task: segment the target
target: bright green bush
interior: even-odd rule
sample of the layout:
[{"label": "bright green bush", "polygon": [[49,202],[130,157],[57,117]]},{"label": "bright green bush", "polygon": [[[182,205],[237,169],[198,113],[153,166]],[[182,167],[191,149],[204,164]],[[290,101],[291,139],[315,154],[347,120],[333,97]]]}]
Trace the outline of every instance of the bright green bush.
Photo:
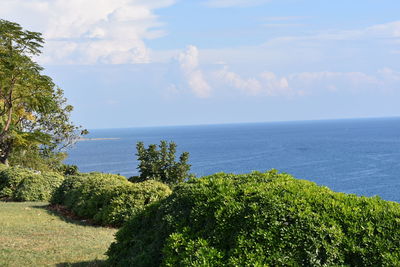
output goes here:
[{"label": "bright green bush", "polygon": [[138,183],[131,183],[125,177],[111,174],[92,173],[67,177],[55,193],[51,202],[54,204],[60,204],[65,206],[71,210],[77,215],[86,218],[91,219],[95,222],[104,225],[109,225],[120,226],[132,216],[143,209],[145,205],[167,197],[171,192],[168,186],[156,181],[149,181]]},{"label": "bright green bush", "polygon": [[12,167],[0,171],[0,198],[5,199],[14,199],[15,193],[21,183],[25,178],[31,176],[36,174],[31,171],[26,170],[28,169],[17,168],[15,167],[11,168]]},{"label": "bright green bush", "polygon": [[400,204],[382,200],[377,197],[370,198],[334,192],[311,182],[295,179],[289,175],[271,171],[266,173],[254,173],[243,175],[218,174],[190,181],[177,186],[172,195],[162,201],[148,207],[128,221],[116,235],[117,242],[113,243],[107,253],[109,257],[108,263],[112,266],[338,266],[346,265],[355,266],[400,266]]},{"label": "bright green bush", "polygon": [[7,169],[9,166],[8,166],[4,164],[0,163],[0,171]]},{"label": "bright green bush", "polygon": [[51,197],[54,191],[60,186],[63,181],[64,177],[56,173],[48,172],[41,173],[22,168],[14,167],[6,168],[0,171],[0,198],[17,201],[48,201]]}]

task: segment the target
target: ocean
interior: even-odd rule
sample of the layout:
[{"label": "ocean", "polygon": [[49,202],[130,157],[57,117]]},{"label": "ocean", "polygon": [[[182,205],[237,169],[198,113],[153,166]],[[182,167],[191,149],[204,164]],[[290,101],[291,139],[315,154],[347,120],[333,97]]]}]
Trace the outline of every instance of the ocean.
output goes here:
[{"label": "ocean", "polygon": [[254,170],[265,171],[273,168],[291,174],[297,178],[309,180],[328,187],[335,191],[367,196],[379,195],[383,199],[400,202],[400,118],[380,118],[378,119],[357,119],[314,121],[232,124],[189,126],[133,128],[125,129],[103,129],[91,130],[88,136],[89,140],[79,142],[70,150],[66,163],[77,165],[82,172],[96,171],[119,174],[129,177],[137,174],[136,143],[141,140],[146,144],[158,143],[162,140],[173,141],[178,145],[178,153],[185,151],[190,153],[191,172],[199,176],[209,175],[217,172],[238,173],[246,173]]}]

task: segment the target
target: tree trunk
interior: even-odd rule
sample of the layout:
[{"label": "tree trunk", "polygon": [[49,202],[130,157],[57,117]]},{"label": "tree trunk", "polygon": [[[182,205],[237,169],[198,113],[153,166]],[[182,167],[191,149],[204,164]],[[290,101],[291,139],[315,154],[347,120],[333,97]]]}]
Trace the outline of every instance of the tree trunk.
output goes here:
[{"label": "tree trunk", "polygon": [[0,163],[4,164],[8,166],[9,165],[8,160],[9,157],[11,153],[12,149],[12,145],[10,141],[3,140],[0,144]]},{"label": "tree trunk", "polygon": [[8,104],[7,119],[6,123],[3,129],[1,130],[0,135],[0,163],[4,164],[8,166],[8,159],[10,154],[12,150],[12,142],[9,138],[9,132],[12,121],[13,109],[13,98],[12,100],[13,89],[16,81],[17,80],[13,79],[10,91],[8,94],[8,98],[5,102],[5,104]]}]

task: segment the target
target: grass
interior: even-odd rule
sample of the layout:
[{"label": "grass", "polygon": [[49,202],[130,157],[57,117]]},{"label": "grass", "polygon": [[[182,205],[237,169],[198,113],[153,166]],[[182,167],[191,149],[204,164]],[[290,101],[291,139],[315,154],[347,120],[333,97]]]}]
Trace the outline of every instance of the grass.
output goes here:
[{"label": "grass", "polygon": [[22,203],[8,202],[0,202],[0,266],[100,266],[106,258],[104,254],[110,245],[114,240],[114,235],[117,230],[108,228],[91,226],[80,221],[76,221],[68,219],[46,209],[47,203],[27,202]]}]

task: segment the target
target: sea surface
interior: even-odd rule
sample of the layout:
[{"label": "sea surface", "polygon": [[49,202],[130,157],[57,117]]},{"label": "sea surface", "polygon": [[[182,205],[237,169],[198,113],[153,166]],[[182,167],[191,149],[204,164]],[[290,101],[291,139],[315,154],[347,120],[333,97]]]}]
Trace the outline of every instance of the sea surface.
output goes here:
[{"label": "sea surface", "polygon": [[190,155],[191,172],[199,176],[209,175],[217,172],[244,173],[255,170],[264,171],[274,168],[282,172],[289,173],[300,179],[306,179],[328,187],[336,191],[368,196],[378,195],[384,199],[400,202],[400,118],[381,118],[379,119],[358,119],[315,121],[212,125],[189,126],[91,130],[87,140],[78,142],[69,152],[68,164],[76,164],[82,172],[96,171],[120,174],[129,177],[137,174],[136,143],[141,140],[146,144],[157,143],[161,140],[174,141],[178,146],[178,152],[188,151]]}]

